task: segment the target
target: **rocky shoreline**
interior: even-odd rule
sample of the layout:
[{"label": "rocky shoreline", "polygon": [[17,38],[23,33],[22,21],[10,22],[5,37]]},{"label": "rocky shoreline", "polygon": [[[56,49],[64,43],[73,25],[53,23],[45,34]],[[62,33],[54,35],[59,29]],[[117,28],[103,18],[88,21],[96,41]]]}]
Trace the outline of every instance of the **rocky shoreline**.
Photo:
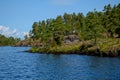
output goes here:
[{"label": "rocky shoreline", "polygon": [[24,51],[27,52],[35,53],[46,54],[44,53],[49,54],[53,54],[58,55],[65,54],[69,54],[67,55],[71,54],[84,55],[92,56],[105,57],[120,57],[120,51],[117,51],[117,55],[116,53],[108,52],[110,53],[98,52],[93,52],[95,51],[91,52],[93,51],[89,52],[85,52],[75,51],[71,52],[73,51],[69,52],[64,53],[66,52],[47,52],[43,51],[45,52],[40,51],[42,52],[38,51],[34,52],[30,50],[26,50],[28,51]]},{"label": "rocky shoreline", "polygon": [[72,37],[69,36],[68,38],[67,36],[62,45],[58,46],[59,45],[54,46],[50,46],[50,44],[48,47],[43,45],[43,42],[42,44],[40,39],[34,40],[36,39],[30,39],[24,40],[16,44],[14,47],[20,46],[23,47],[23,46],[26,47],[32,47],[31,49],[26,52],[39,53],[54,54],[73,54],[88,55],[94,56],[107,57],[120,57],[120,38],[116,38],[112,39],[112,38],[101,39],[97,39],[97,43],[98,44],[94,45],[94,40],[80,41],[79,40],[76,36],[72,36]]},{"label": "rocky shoreline", "polygon": [[107,57],[120,57],[120,39],[113,39],[115,40],[111,39],[107,39],[109,40],[104,41],[106,40],[99,40],[98,44],[96,45],[92,45],[92,40],[90,41],[85,41],[83,44],[83,42],[68,44],[66,46],[66,44],[59,46],[53,47],[48,48],[50,49],[45,49],[38,47],[33,47],[29,50],[27,51],[29,52],[36,53],[40,53],[55,54],[71,54],[86,55],[94,56]]}]

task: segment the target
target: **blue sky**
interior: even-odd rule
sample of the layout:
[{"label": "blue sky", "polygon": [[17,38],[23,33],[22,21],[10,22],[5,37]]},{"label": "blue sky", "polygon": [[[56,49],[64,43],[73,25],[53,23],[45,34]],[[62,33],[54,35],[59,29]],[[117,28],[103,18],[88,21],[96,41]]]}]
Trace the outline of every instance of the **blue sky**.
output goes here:
[{"label": "blue sky", "polygon": [[112,5],[120,3],[120,0],[0,0],[0,33],[3,34],[7,36],[12,36],[24,38],[22,36],[28,33],[31,28],[32,30],[32,26],[33,22],[38,21],[44,20],[50,18],[54,18],[58,15],[63,15],[66,11],[66,13],[70,13],[77,12],[75,13],[81,12],[85,15],[88,11],[93,11],[95,7],[97,10],[98,11],[102,11],[104,6],[110,3]]}]

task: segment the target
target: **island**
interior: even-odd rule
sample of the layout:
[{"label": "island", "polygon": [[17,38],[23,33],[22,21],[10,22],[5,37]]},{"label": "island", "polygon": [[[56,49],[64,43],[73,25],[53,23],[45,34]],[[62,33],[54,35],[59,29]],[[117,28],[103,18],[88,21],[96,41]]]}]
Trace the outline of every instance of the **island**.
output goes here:
[{"label": "island", "polygon": [[120,56],[120,3],[117,5],[112,6],[109,4],[104,6],[104,7],[103,11],[97,11],[95,8],[94,10],[89,12],[84,16],[83,13],[71,13],[73,14],[64,13],[64,15],[59,15],[55,18],[51,18],[46,20],[35,22],[33,23],[32,28],[29,33],[29,36],[25,35],[25,40],[22,41],[17,43],[15,46],[32,46],[32,47],[29,51],[28,49],[29,52],[38,53],[45,53],[50,54],[48,53],[55,54],[77,54],[98,56],[109,57],[116,57]]}]

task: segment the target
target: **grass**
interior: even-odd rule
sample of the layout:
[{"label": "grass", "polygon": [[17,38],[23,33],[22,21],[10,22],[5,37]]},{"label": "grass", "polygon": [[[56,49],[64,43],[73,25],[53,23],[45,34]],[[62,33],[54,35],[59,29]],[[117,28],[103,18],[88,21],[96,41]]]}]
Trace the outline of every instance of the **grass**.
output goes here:
[{"label": "grass", "polygon": [[31,50],[29,51],[34,52],[41,52],[54,53],[58,53],[62,54],[60,53],[64,54],[75,53],[79,53],[77,54],[86,53],[84,54],[89,53],[95,54],[97,49],[99,49],[100,53],[104,53],[105,55],[109,55],[110,51],[112,54],[112,55],[116,55],[117,52],[117,56],[119,51],[120,51],[120,38],[108,38],[102,39],[98,38],[97,41],[97,45],[93,45],[94,41],[95,40],[92,40],[82,41],[78,43],[64,44],[63,44],[60,46],[51,47],[45,50],[38,47],[36,49],[35,47],[31,48]]},{"label": "grass", "polygon": [[49,52],[63,52],[61,53],[73,52],[79,50],[80,44],[74,43],[73,44],[67,45],[64,44],[60,46],[52,47],[50,48]]},{"label": "grass", "polygon": [[113,39],[105,39],[104,42],[103,42],[99,44],[101,51],[102,51],[106,53],[108,53],[110,51],[114,51],[118,50],[116,51],[120,50],[120,39],[119,38],[115,39],[117,38]]}]

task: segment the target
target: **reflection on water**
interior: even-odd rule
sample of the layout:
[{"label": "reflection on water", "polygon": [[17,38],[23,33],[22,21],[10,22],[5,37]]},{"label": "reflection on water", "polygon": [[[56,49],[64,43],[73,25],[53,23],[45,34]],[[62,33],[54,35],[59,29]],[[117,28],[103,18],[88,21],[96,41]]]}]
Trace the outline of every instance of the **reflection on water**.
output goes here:
[{"label": "reflection on water", "polygon": [[120,78],[120,58],[106,58],[89,56],[77,55],[62,55],[44,54],[37,54],[27,53],[21,52],[30,48],[22,47],[0,47],[0,80],[20,80],[107,80],[105,79],[110,80],[108,79],[115,80],[119,80]]}]

